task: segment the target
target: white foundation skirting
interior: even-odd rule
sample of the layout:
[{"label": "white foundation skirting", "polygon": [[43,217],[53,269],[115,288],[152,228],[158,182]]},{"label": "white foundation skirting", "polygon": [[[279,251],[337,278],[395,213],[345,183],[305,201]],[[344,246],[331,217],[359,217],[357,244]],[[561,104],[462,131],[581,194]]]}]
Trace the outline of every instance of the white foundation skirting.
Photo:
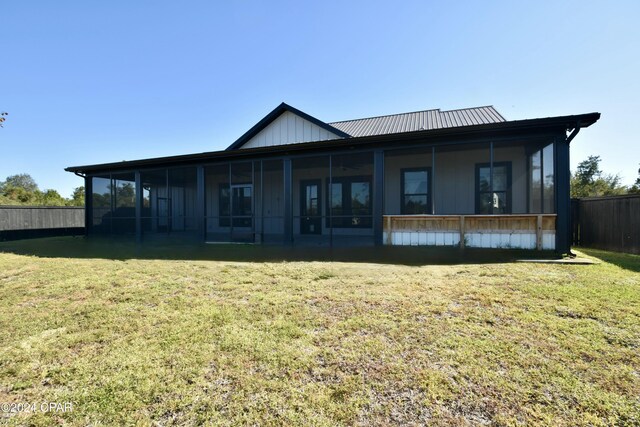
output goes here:
[{"label": "white foundation skirting", "polygon": [[[476,233],[470,232],[465,234],[465,247],[488,248],[536,249],[536,233],[514,233],[496,232]],[[399,230],[391,232],[390,244],[396,246],[456,246],[460,245],[460,232],[412,231],[403,231]],[[555,231],[544,231],[542,237],[542,250],[555,250]],[[383,241],[389,245],[388,232],[383,232]]]}]

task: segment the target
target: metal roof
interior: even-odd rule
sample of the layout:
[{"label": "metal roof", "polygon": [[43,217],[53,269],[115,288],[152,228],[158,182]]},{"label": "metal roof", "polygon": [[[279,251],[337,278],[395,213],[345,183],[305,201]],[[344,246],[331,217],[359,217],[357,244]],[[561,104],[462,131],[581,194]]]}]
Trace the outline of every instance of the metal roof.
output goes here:
[{"label": "metal roof", "polygon": [[440,129],[505,122],[505,118],[492,106],[484,106],[471,108],[443,111],[436,109],[374,117],[335,122],[328,124],[354,137],[358,137],[429,130]]},{"label": "metal roof", "polygon": [[588,127],[600,119],[600,113],[589,113],[587,114],[509,121],[504,120],[493,123],[464,126],[444,127],[437,129],[403,133],[400,140],[391,133],[325,141],[252,148],[237,150],[228,150],[119,162],[67,167],[66,171],[81,173],[97,172],[115,170],[130,170],[143,167],[163,167],[169,165],[201,164],[203,162],[237,160],[242,158],[255,159],[305,152],[326,152],[332,150],[344,149],[346,141],[349,147],[361,147],[382,146],[401,142],[407,144],[441,144],[445,143],[464,144],[502,135],[512,135],[518,132],[533,132],[552,129],[556,132]]}]

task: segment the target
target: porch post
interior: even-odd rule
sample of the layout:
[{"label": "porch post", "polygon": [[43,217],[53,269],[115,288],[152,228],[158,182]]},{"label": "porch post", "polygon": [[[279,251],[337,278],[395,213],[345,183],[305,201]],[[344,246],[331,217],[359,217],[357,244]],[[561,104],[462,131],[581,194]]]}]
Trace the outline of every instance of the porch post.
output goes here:
[{"label": "porch post", "polygon": [[384,190],[384,151],[380,149],[374,150],[374,158],[373,197],[373,223],[374,245],[379,246],[383,245],[383,232]]},{"label": "porch post", "polygon": [[264,245],[264,164],[263,160],[260,160],[260,243]]},{"label": "porch post", "polygon": [[206,241],[205,206],[205,171],[203,166],[197,166],[196,171],[196,218],[198,235],[198,239],[203,242]]},{"label": "porch post", "polygon": [[283,159],[284,187],[284,243],[288,244],[292,243],[293,219],[292,192],[292,163],[290,158]]},{"label": "porch post", "polygon": [[85,236],[89,236],[93,223],[93,216],[92,209],[93,211],[92,188],[92,176],[85,176],[84,180],[85,182],[85,210],[84,214],[85,222]]},{"label": "porch post", "polygon": [[168,237],[172,228],[173,220],[173,208],[171,203],[173,199],[170,192],[169,171],[168,167],[165,170],[166,200],[167,198],[167,222],[166,233]]},{"label": "porch post", "polygon": [[571,229],[570,225],[571,221],[570,214],[570,169],[569,144],[565,138],[556,138],[554,146],[555,158],[554,166],[555,168],[555,185],[556,191],[555,195],[556,207],[556,245],[555,252],[562,254],[570,252],[570,233]]},{"label": "porch post", "polygon": [[435,146],[432,146],[432,159],[431,180],[430,184],[431,186],[430,190],[431,200],[431,215],[435,215],[435,186],[436,164],[436,159],[435,161],[436,153]]},{"label": "porch post", "polygon": [[333,247],[333,219],[332,215],[333,185],[333,174],[332,176],[333,164],[332,156],[330,153],[329,158],[329,175],[327,201],[328,213],[329,225],[329,229],[330,247]]},{"label": "porch post", "polygon": [[493,142],[490,142],[489,148],[490,156],[490,180],[491,202],[491,214],[495,213],[494,212],[494,204],[493,200],[494,192],[494,185],[493,181],[494,173],[494,159]]},{"label": "porch post", "polygon": [[[115,187],[112,173],[109,173],[110,202],[109,221],[108,220],[109,228],[109,237],[113,237],[113,214],[115,210],[116,200],[115,201],[116,196]],[[102,221],[104,222],[104,218]]]},{"label": "porch post", "polygon": [[233,211],[233,200],[232,177],[232,163],[228,163],[228,180],[229,202],[229,240],[232,241],[234,236],[233,229],[234,218],[233,217],[234,212]]},{"label": "porch post", "polygon": [[252,239],[253,243],[256,243],[256,227],[255,214],[256,210],[255,181],[255,161],[251,160],[251,209]]},{"label": "porch post", "polygon": [[143,190],[141,180],[141,174],[139,170],[135,172],[135,219],[136,239],[136,243],[142,243],[142,224]]}]

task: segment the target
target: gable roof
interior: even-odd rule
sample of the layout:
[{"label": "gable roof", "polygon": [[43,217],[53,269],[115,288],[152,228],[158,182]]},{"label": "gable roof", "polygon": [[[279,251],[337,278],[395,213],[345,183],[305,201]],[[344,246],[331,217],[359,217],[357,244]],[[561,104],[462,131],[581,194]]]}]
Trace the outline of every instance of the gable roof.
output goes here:
[{"label": "gable roof", "polygon": [[499,123],[507,121],[493,106],[485,106],[443,111],[435,109],[372,117],[326,123],[283,102],[228,147],[227,150],[234,150],[242,147],[286,112],[292,113],[324,129],[340,138],[361,137],[451,128],[467,126]]},{"label": "gable roof", "polygon": [[347,133],[353,137],[358,137],[438,129],[505,122],[505,118],[492,106],[477,107],[445,111],[436,109],[389,115],[358,119],[329,123],[330,125]]},{"label": "gable roof", "polygon": [[255,125],[228,147],[226,150],[234,150],[240,148],[281,115],[287,111],[292,113],[342,138],[347,138],[351,136],[345,132],[315,118],[283,102],[273,110]]}]

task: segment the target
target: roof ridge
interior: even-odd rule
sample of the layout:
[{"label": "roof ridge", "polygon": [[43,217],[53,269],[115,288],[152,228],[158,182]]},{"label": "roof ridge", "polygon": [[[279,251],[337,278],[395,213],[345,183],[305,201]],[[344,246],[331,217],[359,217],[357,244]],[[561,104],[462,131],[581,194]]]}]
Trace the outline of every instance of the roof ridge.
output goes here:
[{"label": "roof ridge", "polygon": [[453,109],[448,110],[444,110],[444,112],[451,112],[456,111],[469,110],[474,109],[491,107],[491,108],[495,109],[496,108],[492,105],[483,105],[481,106],[469,107]]},{"label": "roof ridge", "polygon": [[335,121],[326,123],[330,125],[347,122],[350,122],[362,120],[375,119],[387,117],[397,116],[420,113],[425,113],[431,111],[438,111],[439,113],[443,113],[459,111],[472,110],[482,108],[491,108],[497,113],[499,117],[506,121],[506,120],[493,105],[484,105],[480,106],[461,108],[456,109],[444,110],[437,108],[422,110],[411,111],[407,112],[390,114],[359,118]]},{"label": "roof ridge", "polygon": [[490,108],[496,113],[498,117],[505,121],[507,121],[505,117],[496,109],[494,105],[482,105],[484,106],[471,107],[448,110],[443,111],[448,112],[461,111],[478,109],[483,108]]},{"label": "roof ridge", "polygon": [[331,122],[326,122],[329,124],[336,123],[340,123],[361,120],[374,119],[379,118],[395,116],[410,114],[425,112],[430,111],[440,111],[439,107],[434,109],[420,110],[419,110],[407,112],[390,114],[382,115],[367,117],[352,119],[343,120]]}]

